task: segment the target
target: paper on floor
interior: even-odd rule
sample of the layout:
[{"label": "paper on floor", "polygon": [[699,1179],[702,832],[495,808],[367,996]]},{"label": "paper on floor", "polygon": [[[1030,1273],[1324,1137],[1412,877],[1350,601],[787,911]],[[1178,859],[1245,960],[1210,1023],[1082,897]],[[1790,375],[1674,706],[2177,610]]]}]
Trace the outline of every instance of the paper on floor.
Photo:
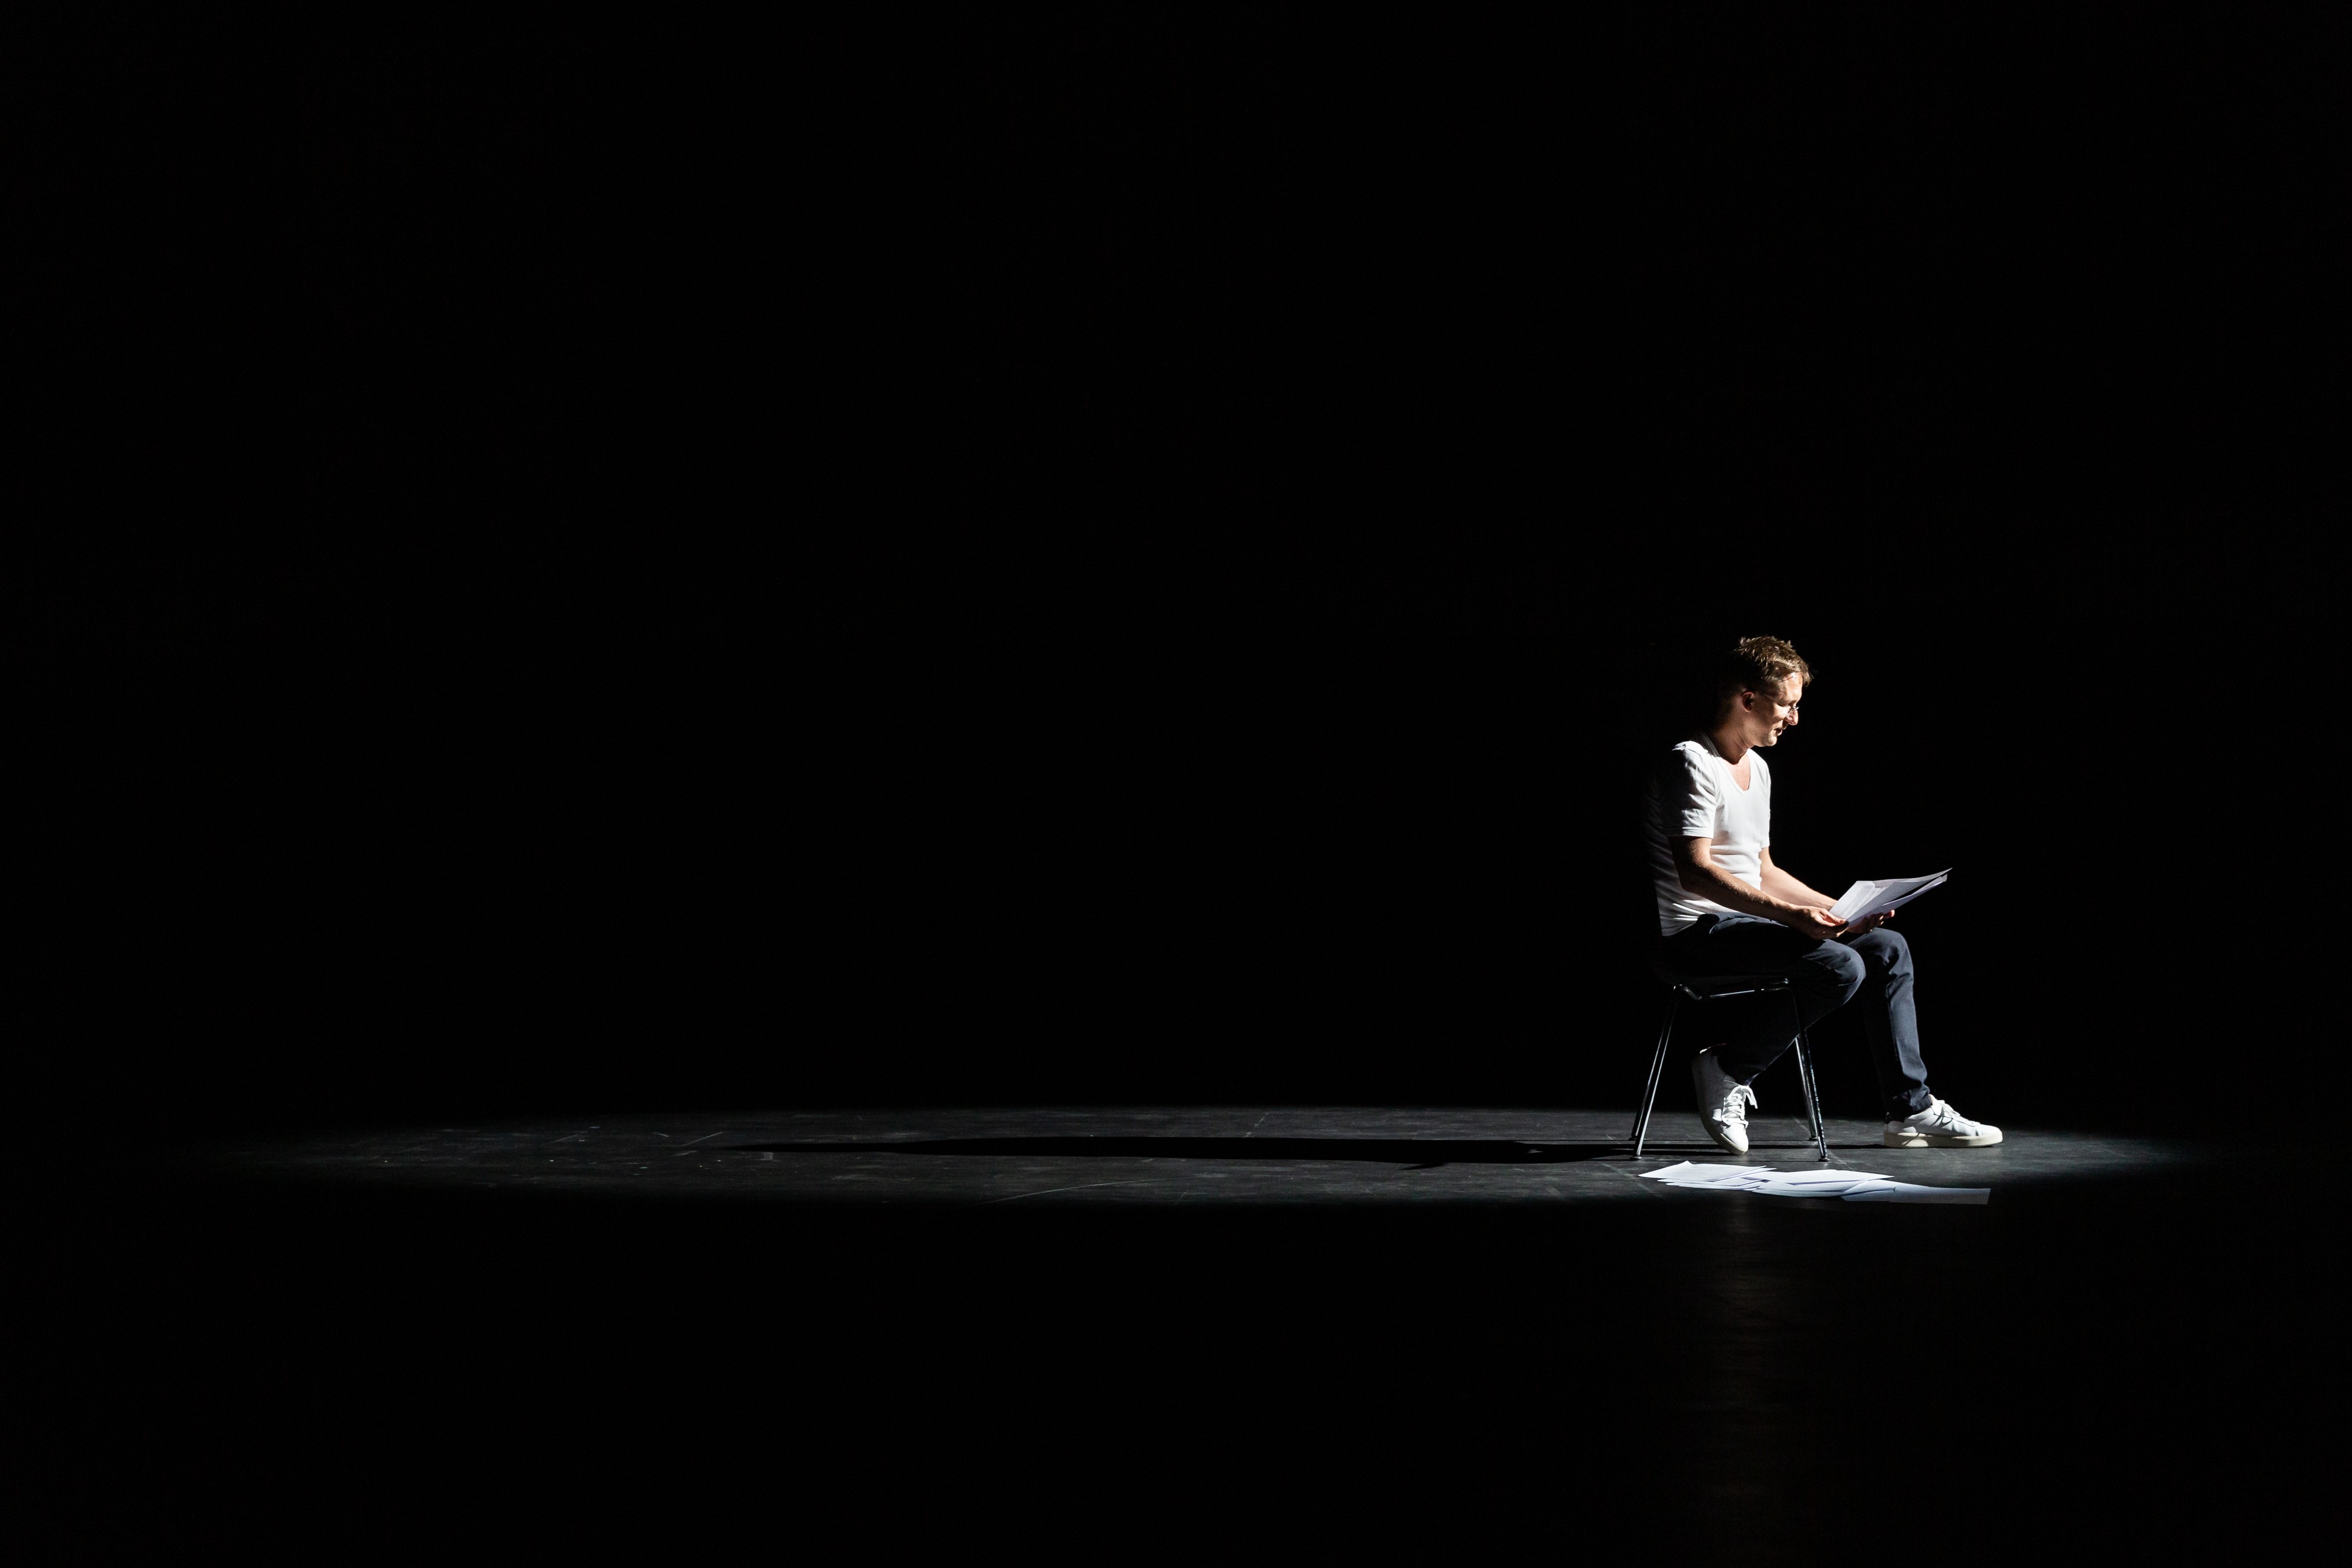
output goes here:
[{"label": "paper on floor", "polygon": [[1869,1173],[1840,1171],[1826,1171],[1816,1173],[1776,1173],[1755,1189],[1772,1196],[1811,1197],[1847,1196],[1856,1189],[1874,1186],[1888,1185],[1887,1178]]},{"label": "paper on floor", "polygon": [[1642,1179],[1653,1179],[1670,1186],[1705,1190],[1757,1192],[1768,1196],[1843,1198],[1848,1200],[1982,1205],[1989,1201],[1990,1188],[1941,1188],[1895,1181],[1883,1174],[1839,1169],[1780,1172],[1767,1166],[1719,1165],[1699,1166],[1685,1161],[1657,1170],[1637,1173]]},{"label": "paper on floor", "polygon": [[1744,1187],[1770,1176],[1769,1167],[1736,1166],[1695,1166],[1685,1161],[1657,1171],[1640,1173],[1643,1179],[1656,1179],[1667,1186],[1702,1187]]},{"label": "paper on floor", "polygon": [[1987,1187],[1963,1188],[1937,1187],[1891,1181],[1882,1181],[1842,1195],[1849,1201],[1983,1205],[1989,1202],[1990,1189]]}]

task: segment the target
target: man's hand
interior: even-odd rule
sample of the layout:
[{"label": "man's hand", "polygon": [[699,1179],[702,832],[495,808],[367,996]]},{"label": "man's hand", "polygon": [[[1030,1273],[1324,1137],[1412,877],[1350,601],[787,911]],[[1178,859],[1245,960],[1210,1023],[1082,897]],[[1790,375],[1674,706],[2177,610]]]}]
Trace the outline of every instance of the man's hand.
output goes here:
[{"label": "man's hand", "polygon": [[1784,922],[1803,935],[1823,940],[1838,938],[1849,928],[1823,908],[1813,906],[1800,906],[1784,917]]},{"label": "man's hand", "polygon": [[1895,911],[1886,910],[1847,924],[1834,933],[1834,940],[1848,940],[1874,929],[1890,921]]}]

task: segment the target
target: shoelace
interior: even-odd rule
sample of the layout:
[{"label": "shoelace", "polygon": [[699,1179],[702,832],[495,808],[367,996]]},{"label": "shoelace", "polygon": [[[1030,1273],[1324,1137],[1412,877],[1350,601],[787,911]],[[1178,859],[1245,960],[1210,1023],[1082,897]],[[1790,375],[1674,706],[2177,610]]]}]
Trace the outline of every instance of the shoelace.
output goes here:
[{"label": "shoelace", "polygon": [[1726,1118],[1745,1123],[1748,1109],[1755,1108],[1758,1103],[1751,1087],[1743,1084],[1737,1086],[1727,1099],[1724,1110]]},{"label": "shoelace", "polygon": [[1920,1125],[1925,1129],[1972,1134],[1975,1129],[1947,1103],[1934,1097],[1927,1115],[1927,1120]]}]

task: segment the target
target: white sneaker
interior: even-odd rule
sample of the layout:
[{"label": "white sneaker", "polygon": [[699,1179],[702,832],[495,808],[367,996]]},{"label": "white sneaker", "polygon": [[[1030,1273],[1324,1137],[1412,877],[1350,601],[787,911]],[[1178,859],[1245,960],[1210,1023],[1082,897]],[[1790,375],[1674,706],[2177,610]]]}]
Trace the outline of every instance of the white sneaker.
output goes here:
[{"label": "white sneaker", "polygon": [[1710,1139],[1727,1151],[1740,1155],[1748,1153],[1747,1113],[1758,1103],[1751,1088],[1730,1078],[1720,1067],[1711,1047],[1694,1059],[1692,1072],[1698,1103],[1699,1120]]},{"label": "white sneaker", "polygon": [[1945,1102],[1932,1096],[1928,1110],[1885,1123],[1883,1143],[1887,1147],[1969,1147],[1999,1145],[2003,1139],[2000,1127],[1969,1121]]}]

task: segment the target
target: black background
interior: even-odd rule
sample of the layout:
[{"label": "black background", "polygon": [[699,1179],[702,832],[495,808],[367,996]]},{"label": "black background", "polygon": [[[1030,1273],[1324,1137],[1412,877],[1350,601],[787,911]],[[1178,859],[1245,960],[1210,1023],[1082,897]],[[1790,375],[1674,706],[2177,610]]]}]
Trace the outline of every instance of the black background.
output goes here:
[{"label": "black background", "polygon": [[[986,1101],[1628,1104],[1660,1000],[1639,969],[1649,910],[1629,838],[1642,760],[1686,729],[1692,662],[1744,632],[1789,636],[1819,669],[1801,727],[1775,752],[1777,858],[1817,885],[1955,866],[1951,884],[1906,912],[1936,1085],[1973,1114],[2014,1122],[2214,1126],[2254,1108],[2214,1091],[2218,1065],[2298,1030],[2306,968],[2279,913],[2304,799],[2325,796],[2324,402],[2315,395],[2327,39],[2100,10],[1995,22],[1965,8],[1681,12],[1530,29],[1112,9],[846,31],[187,34],[110,46],[92,118],[116,126],[118,236],[93,246],[112,301],[84,357],[136,412],[100,437],[166,539],[120,548],[49,662],[86,727],[90,833],[72,925],[93,975],[70,1033],[120,1102],[174,1127],[263,1128],[589,1110]],[[1857,1042],[1830,1024],[1822,1071],[1832,1112],[1874,1110]]]}]

